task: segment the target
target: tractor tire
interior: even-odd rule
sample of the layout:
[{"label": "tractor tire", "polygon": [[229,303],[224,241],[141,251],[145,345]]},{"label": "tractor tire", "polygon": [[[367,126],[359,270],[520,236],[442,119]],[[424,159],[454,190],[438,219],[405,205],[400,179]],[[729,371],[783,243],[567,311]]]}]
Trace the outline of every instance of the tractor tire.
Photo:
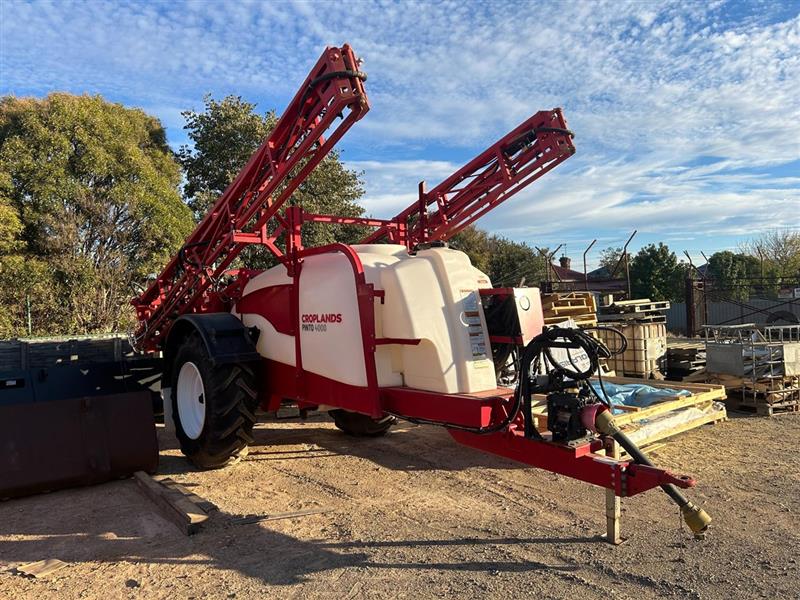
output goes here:
[{"label": "tractor tire", "polygon": [[335,426],[348,435],[359,437],[379,437],[385,435],[391,427],[396,421],[395,416],[387,415],[378,419],[374,419],[366,415],[341,409],[329,410],[330,415],[334,420]]},{"label": "tractor tire", "polygon": [[176,435],[180,443],[182,453],[196,466],[203,469],[215,469],[236,463],[247,454],[249,444],[253,442],[252,431],[256,418],[255,413],[258,403],[257,364],[239,363],[214,365],[207,353],[206,346],[198,334],[192,334],[185,340],[176,353],[172,376],[172,413],[175,424]]}]

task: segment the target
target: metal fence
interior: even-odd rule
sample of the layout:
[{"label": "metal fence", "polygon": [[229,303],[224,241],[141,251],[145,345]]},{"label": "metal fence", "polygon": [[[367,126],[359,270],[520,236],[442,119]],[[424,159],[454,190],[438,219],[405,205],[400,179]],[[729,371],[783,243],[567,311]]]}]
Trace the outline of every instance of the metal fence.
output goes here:
[{"label": "metal fence", "polygon": [[[732,325],[751,323],[762,325],[771,324],[779,325],[789,323],[786,319],[788,313],[795,316],[800,323],[800,299],[786,300],[750,299],[744,304],[739,304],[723,301],[707,303],[707,318],[706,323],[699,323],[717,325],[721,324]],[[685,334],[687,330],[687,314],[685,302],[674,302],[666,312],[668,331]]]}]

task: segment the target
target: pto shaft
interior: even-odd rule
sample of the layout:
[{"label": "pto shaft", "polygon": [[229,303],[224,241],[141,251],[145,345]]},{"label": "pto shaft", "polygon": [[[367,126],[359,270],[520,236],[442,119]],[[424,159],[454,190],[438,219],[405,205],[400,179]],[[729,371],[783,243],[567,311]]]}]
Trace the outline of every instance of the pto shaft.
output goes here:
[{"label": "pto shaft", "polygon": [[[707,530],[712,518],[701,508],[690,501],[672,484],[665,484],[660,486],[664,491],[679,507],[684,520],[697,538],[702,538]],[[645,456],[634,442],[630,440],[614,421],[613,416],[609,410],[604,410],[596,414],[595,425],[597,431],[611,437],[619,443],[636,463],[654,467],[652,462]]]}]

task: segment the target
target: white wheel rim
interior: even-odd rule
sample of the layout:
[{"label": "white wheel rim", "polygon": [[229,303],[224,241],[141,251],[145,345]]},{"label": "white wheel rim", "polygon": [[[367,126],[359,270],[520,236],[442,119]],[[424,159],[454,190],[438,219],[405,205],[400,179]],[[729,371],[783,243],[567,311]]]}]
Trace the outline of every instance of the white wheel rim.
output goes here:
[{"label": "white wheel rim", "polygon": [[191,362],[186,362],[182,366],[178,376],[177,389],[177,405],[181,427],[189,439],[197,439],[202,432],[204,426],[206,411],[203,381],[200,373],[195,364]]}]

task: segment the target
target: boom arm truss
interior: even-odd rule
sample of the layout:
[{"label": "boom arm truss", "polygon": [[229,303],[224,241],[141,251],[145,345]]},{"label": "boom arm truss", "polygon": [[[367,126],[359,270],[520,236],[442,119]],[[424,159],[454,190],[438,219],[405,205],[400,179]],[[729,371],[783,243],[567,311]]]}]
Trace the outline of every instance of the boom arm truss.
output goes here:
[{"label": "boom arm truss", "polygon": [[[367,236],[361,243],[373,243],[388,239],[397,242],[405,242],[409,248],[421,243],[433,241],[446,241],[575,153],[572,137],[560,108],[536,113],[427,193],[422,183],[419,189],[419,200]],[[435,204],[435,210],[430,214],[428,208]]]},{"label": "boom arm truss", "polygon": [[[363,85],[366,76],[357,70],[359,62],[349,45],[340,48],[330,47],[325,50],[269,136],[191,234],[182,248],[148,289],[133,301],[140,325],[135,337],[139,349],[157,350],[173,321],[182,314],[207,310],[222,276],[247,244],[263,244],[282,262],[287,263],[291,260],[277,245],[277,239],[291,228],[280,211],[287,200],[351,126],[370,109]],[[266,223],[274,221],[269,230]]]}]

